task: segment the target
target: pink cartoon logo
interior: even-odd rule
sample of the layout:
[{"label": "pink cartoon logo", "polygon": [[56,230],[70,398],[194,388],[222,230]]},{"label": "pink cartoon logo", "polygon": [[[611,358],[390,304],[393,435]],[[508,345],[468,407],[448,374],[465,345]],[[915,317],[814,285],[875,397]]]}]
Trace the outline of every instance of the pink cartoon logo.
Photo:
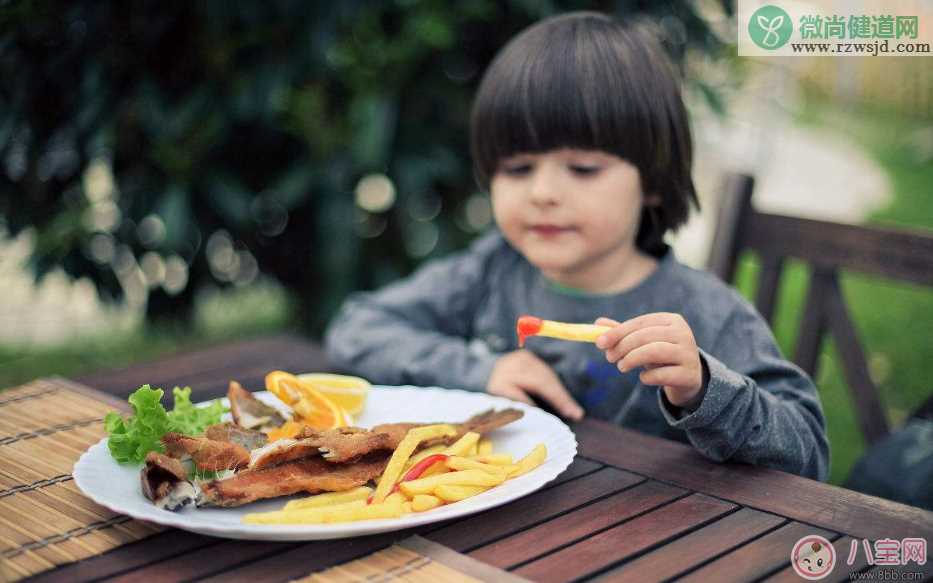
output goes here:
[{"label": "pink cartoon logo", "polygon": [[794,546],[791,553],[791,563],[795,572],[806,580],[818,580],[824,578],[831,572],[836,561],[835,549],[826,538],[816,535],[809,535],[800,539]]}]

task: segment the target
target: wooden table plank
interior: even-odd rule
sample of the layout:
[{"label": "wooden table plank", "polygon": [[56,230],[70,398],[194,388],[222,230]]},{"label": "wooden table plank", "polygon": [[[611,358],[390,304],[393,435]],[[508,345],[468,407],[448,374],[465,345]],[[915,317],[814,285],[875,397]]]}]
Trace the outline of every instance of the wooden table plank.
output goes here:
[{"label": "wooden table plank", "polygon": [[174,556],[170,560],[153,563],[107,580],[122,583],[170,583],[183,580],[196,580],[218,573],[235,570],[237,566],[271,555],[278,555],[302,545],[298,543],[292,543],[240,540],[230,540],[218,545],[203,547],[193,551]]},{"label": "wooden table plank", "polygon": [[871,496],[775,470],[735,463],[717,463],[706,459],[688,445],[668,440],[662,440],[601,421],[589,419],[573,426],[579,445],[579,451],[586,457],[657,479],[667,481],[690,490],[702,492],[747,506],[857,537],[873,539],[888,537],[922,537],[933,541],[933,512]]},{"label": "wooden table plank", "polygon": [[790,564],[790,554],[796,542],[806,535],[820,535],[831,541],[839,537],[836,533],[815,528],[809,525],[796,522],[792,522],[728,554],[717,559],[701,568],[678,580],[682,583],[704,583],[710,581],[730,580],[741,581],[753,580],[766,576],[779,569]]},{"label": "wooden table plank", "polygon": [[676,577],[749,541],[785,523],[785,518],[747,508],[743,508],[735,512],[619,567],[598,578],[599,583],[638,583],[650,580],[664,580]]},{"label": "wooden table plank", "polygon": [[192,387],[192,396],[200,400],[211,398],[225,394],[228,381],[235,378],[253,390],[262,388],[262,380],[269,371],[278,369],[298,372],[331,370],[321,347],[298,336],[282,335],[238,342],[196,351],[180,353],[147,363],[134,365],[126,368],[92,373],[77,377],[77,381],[118,397],[125,398],[142,384],[149,384],[169,390],[175,385]]},{"label": "wooden table plank", "polygon": [[545,488],[549,488],[594,472],[606,466],[602,464],[577,455],[569,467],[555,479],[545,485]]},{"label": "wooden table plank", "polygon": [[403,531],[393,532],[376,535],[328,541],[322,541],[300,544],[281,553],[238,566],[235,570],[222,572],[207,577],[199,578],[200,582],[229,583],[233,580],[240,581],[287,581],[305,576],[313,572],[352,560],[385,548],[398,541],[418,533],[417,528]]},{"label": "wooden table plank", "polygon": [[641,483],[645,479],[614,468],[606,468],[580,478],[525,497],[509,504],[507,511],[497,508],[469,517],[424,535],[428,539],[463,552],[530,527],[598,499]]},{"label": "wooden table plank", "polygon": [[652,480],[648,480],[630,488],[607,497],[574,511],[478,548],[469,553],[472,557],[489,564],[507,569],[543,556],[559,548],[578,541],[608,528],[671,502],[689,493],[685,490]]},{"label": "wooden table plank", "polygon": [[[624,559],[650,549],[684,533],[701,526],[735,509],[735,505],[701,494],[692,494],[638,517],[620,524],[518,568],[514,573],[527,578],[545,583],[566,581],[592,575]],[[731,578],[710,580],[737,580]]]}]

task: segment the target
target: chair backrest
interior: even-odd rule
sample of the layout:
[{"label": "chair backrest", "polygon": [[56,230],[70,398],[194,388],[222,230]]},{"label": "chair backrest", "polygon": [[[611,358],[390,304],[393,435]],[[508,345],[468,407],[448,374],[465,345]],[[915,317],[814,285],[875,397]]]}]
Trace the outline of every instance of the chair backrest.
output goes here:
[{"label": "chair backrest", "polygon": [[826,334],[830,334],[836,342],[845,379],[853,399],[860,428],[868,443],[873,444],[889,433],[888,421],[876,387],[869,374],[865,353],[850,315],[839,282],[840,270],[847,270],[925,285],[933,285],[933,233],[915,230],[857,226],[758,212],[751,203],[755,179],[746,175],[730,175],[725,182],[715,235],[707,268],[729,283],[733,280],[740,254],[748,249],[758,254],[761,266],[755,301],[756,308],[771,323],[773,318],[781,275],[786,259],[793,258],[809,263],[811,277],[795,348],[794,362],[815,378],[821,344]]}]

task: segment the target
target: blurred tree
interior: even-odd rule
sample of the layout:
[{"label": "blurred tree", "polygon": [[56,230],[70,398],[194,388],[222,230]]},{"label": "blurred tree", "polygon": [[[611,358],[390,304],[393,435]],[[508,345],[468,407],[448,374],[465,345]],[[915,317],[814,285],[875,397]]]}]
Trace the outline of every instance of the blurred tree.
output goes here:
[{"label": "blurred tree", "polygon": [[[258,3],[212,1],[180,3],[0,1],[0,227],[12,234],[31,227],[36,238],[31,264],[38,278],[59,265],[70,275],[91,277],[104,298],[129,297],[147,306],[147,319],[188,322],[196,290],[207,285],[245,285],[261,273],[275,278],[294,294],[304,328],[317,333],[349,290],[375,287],[412,270],[424,257],[460,247],[489,222],[488,205],[472,179],[467,140],[469,105],[482,71],[498,49],[518,31],[542,17],[567,10],[596,9],[625,17],[639,12],[657,21],[678,61],[690,47],[709,54],[723,48],[693,3],[544,1],[428,0],[309,2],[282,0]],[[724,0],[711,8],[731,15],[731,2]]]}]

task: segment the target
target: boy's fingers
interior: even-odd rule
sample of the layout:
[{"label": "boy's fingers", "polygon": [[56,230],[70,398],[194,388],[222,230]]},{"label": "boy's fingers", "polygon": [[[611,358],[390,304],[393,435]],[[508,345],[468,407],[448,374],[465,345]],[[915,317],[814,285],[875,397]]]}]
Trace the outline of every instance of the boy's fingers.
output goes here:
[{"label": "boy's fingers", "polygon": [[637,330],[648,327],[657,326],[667,326],[673,323],[675,314],[663,313],[650,313],[626,321],[614,327],[610,330],[602,335],[597,340],[597,347],[604,349],[619,343],[623,338]]},{"label": "boy's fingers", "polygon": [[648,344],[637,348],[628,353],[618,364],[620,371],[625,372],[639,366],[644,366],[649,364],[662,365],[676,365],[681,363],[681,349],[678,345],[662,341]]},{"label": "boy's fingers", "polygon": [[584,412],[582,408],[574,399],[555,376],[554,383],[549,383],[538,384],[525,388],[528,392],[540,397],[546,401],[565,417],[577,421],[583,418]]},{"label": "boy's fingers", "polygon": [[[597,338],[595,343],[598,349],[604,349],[613,345],[614,343],[606,332]],[[621,322],[605,317],[600,317],[595,320],[595,325],[602,326],[606,326],[612,328],[619,326]]]},{"label": "boy's fingers", "polygon": [[505,397],[513,400],[522,402],[530,405],[534,405],[533,400],[521,389],[517,387],[501,387],[490,392],[496,395]]},{"label": "boy's fingers", "polygon": [[606,352],[606,357],[609,362],[615,362],[623,358],[631,351],[641,346],[649,344],[653,342],[666,342],[674,344],[680,344],[682,339],[682,334],[680,330],[675,327],[669,326],[650,326],[635,331],[625,337],[613,347],[609,348]]},{"label": "boy's fingers", "polygon": [[647,385],[668,386],[673,386],[675,387],[687,385],[690,381],[688,372],[683,366],[659,366],[643,371],[639,376],[641,382]]}]

